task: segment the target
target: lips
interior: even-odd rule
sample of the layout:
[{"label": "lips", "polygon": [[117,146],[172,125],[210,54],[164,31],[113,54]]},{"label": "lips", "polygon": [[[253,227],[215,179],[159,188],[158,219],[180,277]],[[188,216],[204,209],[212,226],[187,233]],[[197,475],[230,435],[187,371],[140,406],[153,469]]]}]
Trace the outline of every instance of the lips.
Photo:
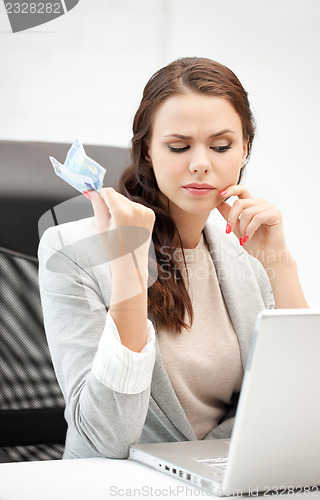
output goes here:
[{"label": "lips", "polygon": [[215,188],[212,186],[208,184],[201,184],[194,183],[183,186],[183,187],[188,194],[192,196],[206,196],[210,194]]},{"label": "lips", "polygon": [[215,189],[214,187],[208,184],[203,184],[191,183],[193,184],[184,185],[183,187],[187,189],[193,189],[206,190],[210,189],[211,190]]}]

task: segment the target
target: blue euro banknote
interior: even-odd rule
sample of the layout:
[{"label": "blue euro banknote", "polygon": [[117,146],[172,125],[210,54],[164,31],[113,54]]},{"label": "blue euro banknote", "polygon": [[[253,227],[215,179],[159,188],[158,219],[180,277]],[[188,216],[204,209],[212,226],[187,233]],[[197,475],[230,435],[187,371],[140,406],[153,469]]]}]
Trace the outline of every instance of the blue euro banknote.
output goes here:
[{"label": "blue euro banknote", "polygon": [[68,152],[64,165],[52,157],[49,157],[56,174],[81,193],[87,190],[94,190],[99,192],[103,186],[103,181],[106,169],[87,156],[83,147],[79,139],[76,139]]}]

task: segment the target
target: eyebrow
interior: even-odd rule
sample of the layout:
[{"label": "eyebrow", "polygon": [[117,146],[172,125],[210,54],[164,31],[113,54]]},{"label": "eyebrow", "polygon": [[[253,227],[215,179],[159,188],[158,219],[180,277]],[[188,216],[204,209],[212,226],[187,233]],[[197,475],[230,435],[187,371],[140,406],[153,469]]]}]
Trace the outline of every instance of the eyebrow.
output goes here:
[{"label": "eyebrow", "polygon": [[[213,138],[218,137],[227,133],[230,133],[235,134],[235,132],[231,130],[227,129],[225,129],[209,136],[209,139]],[[164,136],[165,137],[175,137],[181,139],[188,140],[192,139],[192,137],[179,134],[169,134]]]}]

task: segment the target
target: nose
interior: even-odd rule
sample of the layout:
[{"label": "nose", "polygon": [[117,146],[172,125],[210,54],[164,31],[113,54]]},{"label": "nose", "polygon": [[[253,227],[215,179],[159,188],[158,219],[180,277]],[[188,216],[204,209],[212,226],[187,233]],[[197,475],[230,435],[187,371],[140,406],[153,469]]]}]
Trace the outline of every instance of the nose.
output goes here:
[{"label": "nose", "polygon": [[189,169],[191,173],[196,173],[200,174],[207,173],[211,168],[211,164],[207,151],[201,148],[200,150],[200,148],[196,151],[194,151],[194,153],[191,158],[189,166]]}]

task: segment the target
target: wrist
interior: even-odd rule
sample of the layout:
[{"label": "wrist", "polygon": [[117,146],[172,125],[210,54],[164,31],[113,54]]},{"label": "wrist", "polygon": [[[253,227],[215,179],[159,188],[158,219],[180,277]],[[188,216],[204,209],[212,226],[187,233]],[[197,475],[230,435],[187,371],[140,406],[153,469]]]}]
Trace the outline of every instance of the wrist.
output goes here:
[{"label": "wrist", "polygon": [[112,283],[111,304],[119,303],[144,293],[145,294],[147,289],[148,273],[148,269],[147,265],[140,265],[131,253],[114,260],[110,263],[110,267],[112,278]]},{"label": "wrist", "polygon": [[291,274],[289,273],[296,273],[297,271],[297,267],[295,263],[287,263],[283,264],[278,262],[279,263],[270,264],[264,268],[268,276],[271,283],[271,284],[275,281],[277,281],[280,277],[281,276],[287,276]]},{"label": "wrist", "polygon": [[284,273],[297,272],[297,262],[290,253],[291,252],[286,251],[286,252],[282,254],[281,258],[273,260],[268,261],[268,260],[261,262],[264,268],[267,273],[270,280],[275,279],[276,275],[280,273]]},{"label": "wrist", "polygon": [[292,265],[296,262],[292,255],[287,247],[286,248],[277,250],[271,249],[262,249],[257,257],[257,258],[265,268],[272,266],[281,265]]}]

